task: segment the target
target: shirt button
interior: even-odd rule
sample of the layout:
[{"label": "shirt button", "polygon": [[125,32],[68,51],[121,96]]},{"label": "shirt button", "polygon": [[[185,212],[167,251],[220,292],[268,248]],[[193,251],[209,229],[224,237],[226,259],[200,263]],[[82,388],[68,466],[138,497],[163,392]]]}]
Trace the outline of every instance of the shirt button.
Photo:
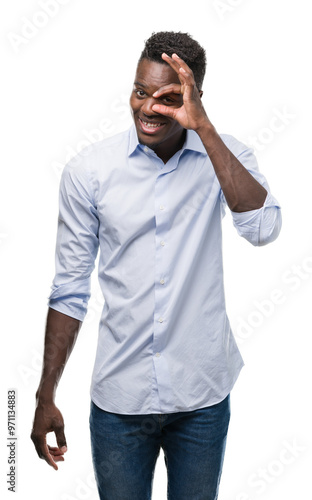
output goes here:
[{"label": "shirt button", "polygon": [[144,148],[144,152],[147,153],[149,152],[149,149],[146,145]]},{"label": "shirt button", "polygon": [[165,207],[162,205],[161,204],[159,208],[161,209],[159,210],[164,210]]},{"label": "shirt button", "polygon": [[158,322],[162,323],[163,322],[163,318],[160,317],[158,320]]},{"label": "shirt button", "polygon": [[164,279],[161,279],[160,281],[160,285],[161,283],[162,285],[165,283]]},{"label": "shirt button", "polygon": [[160,357],[161,355],[158,351],[155,355],[156,357]]},{"label": "shirt button", "polygon": [[162,240],[160,243],[161,246],[165,246],[165,242]]}]

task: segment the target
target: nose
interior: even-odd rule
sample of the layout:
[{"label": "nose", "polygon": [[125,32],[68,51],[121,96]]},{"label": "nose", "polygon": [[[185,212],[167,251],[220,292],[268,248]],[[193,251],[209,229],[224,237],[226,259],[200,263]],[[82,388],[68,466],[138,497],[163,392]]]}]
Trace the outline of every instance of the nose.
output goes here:
[{"label": "nose", "polygon": [[156,99],[152,97],[147,97],[141,107],[141,109],[142,113],[146,116],[156,116],[160,114],[154,111],[153,112],[152,106],[157,103],[157,99]]}]

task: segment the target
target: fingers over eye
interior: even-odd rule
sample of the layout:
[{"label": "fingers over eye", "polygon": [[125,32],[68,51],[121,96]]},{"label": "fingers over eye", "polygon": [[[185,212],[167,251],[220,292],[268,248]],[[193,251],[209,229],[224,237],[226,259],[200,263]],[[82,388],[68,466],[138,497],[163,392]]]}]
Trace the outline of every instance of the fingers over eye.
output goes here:
[{"label": "fingers over eye", "polygon": [[158,89],[153,95],[153,97],[159,97],[163,95],[172,93],[177,94],[181,94],[181,85],[179,84],[169,84]]}]

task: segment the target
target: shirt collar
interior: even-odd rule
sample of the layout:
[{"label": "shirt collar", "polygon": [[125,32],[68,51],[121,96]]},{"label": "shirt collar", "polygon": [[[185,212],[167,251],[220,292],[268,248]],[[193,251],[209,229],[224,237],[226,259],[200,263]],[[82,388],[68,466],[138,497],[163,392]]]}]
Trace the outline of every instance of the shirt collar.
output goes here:
[{"label": "shirt collar", "polygon": [[[183,146],[182,151],[187,150],[198,152],[203,154],[207,154],[204,146],[201,140],[196,132],[192,130],[186,130],[186,139]],[[131,156],[140,144],[139,143],[136,130],[134,123],[129,130],[129,143],[128,156]]]},{"label": "shirt collar", "polygon": [[197,133],[193,130],[187,130],[185,143],[184,144],[182,150],[189,150],[197,152],[204,154],[207,154],[206,150],[200,138]]},{"label": "shirt collar", "polygon": [[134,124],[130,127],[129,134],[129,143],[128,156],[132,155],[136,149],[139,145],[136,129]]}]

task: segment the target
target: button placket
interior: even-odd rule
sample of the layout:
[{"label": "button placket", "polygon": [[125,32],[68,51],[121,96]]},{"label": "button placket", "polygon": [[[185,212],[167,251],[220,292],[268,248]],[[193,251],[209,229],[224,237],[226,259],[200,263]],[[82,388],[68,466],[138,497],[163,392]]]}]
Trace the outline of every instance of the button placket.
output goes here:
[{"label": "button placket", "polygon": [[155,183],[155,222],[156,226],[155,233],[155,277],[154,288],[155,292],[154,315],[154,323],[153,344],[152,348],[153,356],[153,365],[155,373],[157,391],[155,391],[155,405],[166,406],[172,399],[172,388],[170,384],[171,376],[170,366],[167,359],[165,346],[167,345],[168,335],[170,335],[168,328],[170,322],[168,307],[170,303],[170,294],[172,294],[170,279],[170,271],[169,267],[172,258],[170,244],[170,233],[171,223],[170,200],[168,196],[168,184],[171,176],[173,175],[178,162],[178,157],[174,161],[170,161],[162,166]]},{"label": "button placket", "polygon": [[155,217],[156,225],[155,242],[156,248],[155,271],[155,291],[154,334],[153,351],[156,357],[160,356],[162,351],[162,347],[164,343],[164,338],[166,334],[166,324],[165,309],[167,301],[166,298],[166,291],[164,286],[167,273],[166,265],[167,267],[168,235],[168,224],[166,208],[167,204],[166,195],[166,175],[161,174],[156,178],[155,189]]}]

